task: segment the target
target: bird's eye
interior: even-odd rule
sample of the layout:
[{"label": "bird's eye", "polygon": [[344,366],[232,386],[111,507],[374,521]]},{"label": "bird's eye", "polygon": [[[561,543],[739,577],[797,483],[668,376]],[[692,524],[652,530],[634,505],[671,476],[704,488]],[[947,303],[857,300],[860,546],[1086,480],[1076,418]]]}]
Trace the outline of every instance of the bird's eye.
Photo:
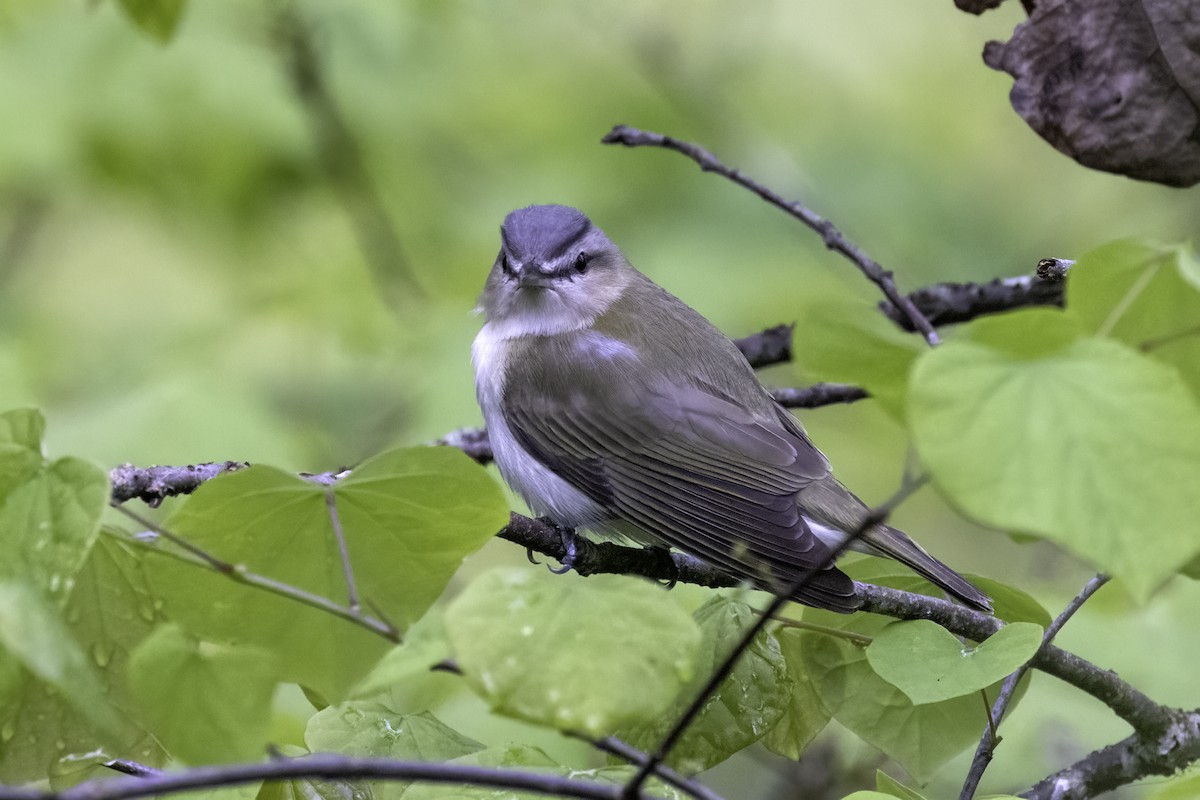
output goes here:
[{"label": "bird's eye", "polygon": [[590,258],[586,252],[580,252],[577,256],[573,265],[576,272],[581,274],[585,272],[589,265]]},{"label": "bird's eye", "polygon": [[500,266],[503,272],[510,275],[514,273],[506,253],[501,252],[499,259]]}]

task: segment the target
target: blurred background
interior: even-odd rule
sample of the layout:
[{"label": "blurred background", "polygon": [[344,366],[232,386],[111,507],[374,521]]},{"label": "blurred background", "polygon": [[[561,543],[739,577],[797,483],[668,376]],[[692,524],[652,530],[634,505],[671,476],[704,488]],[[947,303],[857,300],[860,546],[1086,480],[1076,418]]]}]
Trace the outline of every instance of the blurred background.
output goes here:
[{"label": "blurred background", "polygon": [[[238,459],[309,471],[348,465],[396,444],[428,442],[456,427],[478,424],[468,350],[481,321],[470,311],[498,247],[498,225],[508,211],[530,203],[565,202],[586,211],[642,270],[735,336],[795,321],[798,364],[772,368],[764,379],[778,385],[802,384],[806,317],[826,304],[876,301],[876,290],[795,221],[674,154],[599,145],[611,125],[625,123],[702,143],[722,159],[827,216],[910,289],[941,280],[975,280],[1030,272],[1040,256],[1068,256],[1128,234],[1177,242],[1195,235],[1200,195],[1087,171],[1042,143],[1008,107],[1009,77],[983,67],[983,42],[1006,37],[1023,16],[1016,2],[979,19],[941,2],[770,0],[740,7],[669,0],[650,3],[474,1],[190,2],[173,38],[164,43],[136,28],[115,2],[9,0],[0,14],[0,408],[34,404],[46,411],[51,448],[108,466]],[[1118,586],[1106,588],[1060,638],[1165,702],[1196,706],[1193,670],[1200,643],[1187,611],[1200,599],[1195,587],[1178,581],[1148,607],[1132,610]],[[903,507],[897,520],[949,563],[1026,587],[1055,612],[1088,577],[1088,568],[1046,546],[1029,546],[971,528],[926,489]],[[984,789],[1017,789],[1128,731],[1079,693],[1041,675],[1011,722]],[[874,503],[898,486],[908,447],[903,429],[869,402],[808,412],[802,417],[845,481]],[[761,751],[736,759],[709,775],[716,789],[741,797],[791,796],[799,769]],[[469,698],[446,697],[446,720],[487,743],[536,738],[560,757],[586,758],[572,745],[489,718],[485,733]],[[832,730],[818,756],[872,774],[878,755]],[[503,543],[486,547],[467,571],[525,557]],[[956,795],[964,761],[950,765],[930,796]]]}]

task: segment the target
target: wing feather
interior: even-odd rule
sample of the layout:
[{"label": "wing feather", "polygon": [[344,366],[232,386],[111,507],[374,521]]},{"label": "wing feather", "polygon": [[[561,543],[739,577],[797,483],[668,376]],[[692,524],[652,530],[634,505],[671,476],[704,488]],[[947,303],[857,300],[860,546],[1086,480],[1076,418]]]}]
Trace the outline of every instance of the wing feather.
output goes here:
[{"label": "wing feather", "polygon": [[[807,527],[796,501],[797,492],[829,475],[829,465],[796,424],[790,424],[779,415],[791,418],[764,391],[750,402],[737,402],[704,384],[661,375],[650,385],[638,381],[643,372],[615,359],[577,360],[578,349],[548,337],[525,349],[517,376],[510,377],[503,399],[505,418],[516,439],[529,453],[612,514],[643,529],[652,536],[738,576],[766,584],[789,580],[824,561],[829,550]],[[857,607],[851,581],[839,571],[829,567],[797,599],[840,611]]]}]

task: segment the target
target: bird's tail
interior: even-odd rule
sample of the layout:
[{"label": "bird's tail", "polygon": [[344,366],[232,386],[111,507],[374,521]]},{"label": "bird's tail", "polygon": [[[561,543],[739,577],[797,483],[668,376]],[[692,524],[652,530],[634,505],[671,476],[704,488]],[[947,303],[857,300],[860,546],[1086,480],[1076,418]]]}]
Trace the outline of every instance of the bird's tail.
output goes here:
[{"label": "bird's tail", "polygon": [[866,552],[883,556],[901,562],[963,603],[975,609],[990,613],[992,609],[990,598],[977,589],[958,573],[929,554],[903,532],[889,526],[883,525],[867,533],[861,540]]}]

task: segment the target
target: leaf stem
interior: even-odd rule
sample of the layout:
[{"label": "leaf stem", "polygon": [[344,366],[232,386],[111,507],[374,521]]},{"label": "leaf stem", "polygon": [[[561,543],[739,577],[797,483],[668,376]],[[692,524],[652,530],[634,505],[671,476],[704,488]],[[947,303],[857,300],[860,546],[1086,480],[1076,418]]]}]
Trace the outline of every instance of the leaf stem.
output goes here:
[{"label": "leaf stem", "polygon": [[194,566],[206,568],[225,576],[238,583],[249,586],[283,597],[343,619],[397,644],[402,641],[399,631],[393,626],[381,620],[363,614],[358,610],[340,605],[327,598],[302,589],[250,571],[243,566],[221,561],[153,522],[118,506],[119,510],[164,539],[182,548],[185,552],[179,552],[157,546],[153,543],[126,534],[104,529],[105,533],[154,554],[169,557]]},{"label": "leaf stem", "polygon": [[874,641],[873,637],[855,632],[805,621],[786,618],[777,620],[779,626],[810,631],[845,640],[862,647],[866,647]]}]

